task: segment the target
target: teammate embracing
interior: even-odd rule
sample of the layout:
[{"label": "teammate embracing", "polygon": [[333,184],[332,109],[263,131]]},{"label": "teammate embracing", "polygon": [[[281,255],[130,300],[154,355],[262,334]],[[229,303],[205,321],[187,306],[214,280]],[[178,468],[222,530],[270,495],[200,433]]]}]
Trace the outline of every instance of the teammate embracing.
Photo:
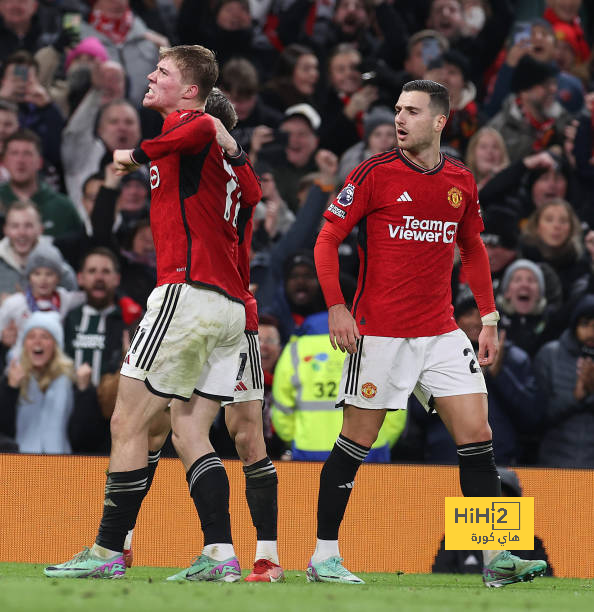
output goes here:
[{"label": "teammate embracing", "polygon": [[[307,570],[307,580],[356,584],[364,582],[343,567],[338,548],[338,533],[358,469],[367,455],[388,410],[405,409],[412,391],[426,407],[437,411],[457,445],[462,493],[466,496],[501,496],[501,487],[494,460],[491,430],[488,423],[487,394],[481,367],[492,363],[498,350],[497,319],[488,260],[480,235],[483,229],[475,181],[470,171],[461,163],[440,153],[440,137],[450,111],[448,89],[433,81],[419,80],[406,83],[394,110],[398,147],[361,163],[348,175],[344,187],[325,213],[326,221],[315,246],[316,268],[329,311],[330,342],[351,355],[345,361],[338,399],[343,408],[343,428],[321,472],[317,520],[317,545]],[[471,287],[482,316],[483,328],[479,337],[478,362],[469,339],[455,324],[451,302],[451,274],[456,243]],[[504,551],[485,551],[484,583],[488,586],[500,586],[541,575],[547,567],[545,561],[525,561]],[[358,223],[360,271],[352,313],[346,309],[339,283],[338,246]]]},{"label": "teammate embracing", "polygon": [[142,104],[161,113],[165,120],[160,136],[142,142],[138,149],[114,151],[115,166],[122,175],[150,161],[151,223],[157,259],[157,286],[149,297],[146,311],[122,365],[115,410],[111,420],[112,445],[101,524],[94,544],[63,564],[47,567],[44,574],[53,577],[88,577],[117,578],[125,574],[124,540],[146,494],[150,473],[147,463],[149,432],[153,419],[160,417],[170,403],[174,445],[183,463],[190,492],[204,531],[204,554],[214,561],[197,579],[232,581],[240,580],[240,567],[233,548],[228,507],[229,485],[224,466],[201,435],[198,384],[210,371],[219,373],[211,391],[211,399],[232,401],[236,375],[235,367],[218,372],[219,363],[236,363],[243,342],[245,329],[244,286],[237,265],[238,234],[236,229],[240,206],[254,206],[261,198],[260,184],[250,167],[240,189],[234,168],[248,163],[240,148],[234,156],[224,155],[216,139],[221,126],[204,111],[205,102],[219,74],[213,52],[198,45],[163,48],[155,71],[148,75],[149,87]]}]

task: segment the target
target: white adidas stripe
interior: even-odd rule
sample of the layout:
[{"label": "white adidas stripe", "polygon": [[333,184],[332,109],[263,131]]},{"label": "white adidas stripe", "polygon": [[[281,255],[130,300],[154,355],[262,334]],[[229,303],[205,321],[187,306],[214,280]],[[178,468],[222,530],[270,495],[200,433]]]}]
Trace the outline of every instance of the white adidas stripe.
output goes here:
[{"label": "white adidas stripe", "polygon": [[404,202],[412,202],[412,198],[410,196],[407,191],[405,191],[398,197],[397,201]]}]

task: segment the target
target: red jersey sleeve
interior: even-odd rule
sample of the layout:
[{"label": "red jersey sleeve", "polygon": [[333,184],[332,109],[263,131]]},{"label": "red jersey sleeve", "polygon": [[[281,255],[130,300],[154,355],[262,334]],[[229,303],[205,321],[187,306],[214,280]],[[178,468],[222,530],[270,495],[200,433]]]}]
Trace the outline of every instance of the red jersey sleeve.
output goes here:
[{"label": "red jersey sleeve", "polygon": [[471,197],[471,201],[465,206],[464,213],[458,227],[457,243],[460,244],[460,240],[464,240],[464,237],[479,234],[484,231],[484,227],[481,215],[477,187],[473,178],[472,180]]},{"label": "red jersey sleeve", "polygon": [[174,153],[187,154],[195,154],[203,150],[205,146],[216,138],[216,131],[214,123],[211,117],[201,112],[191,111],[175,112],[179,115],[171,120],[171,115],[166,119],[165,128],[171,123],[171,127],[152,139],[143,141],[133,152],[133,157],[136,162],[141,164],[156,160]]},{"label": "red jersey sleeve", "polygon": [[255,172],[251,163],[245,152],[242,149],[240,155],[233,157],[225,155],[225,158],[232,167],[237,177],[241,191],[241,198],[240,203],[241,207],[253,207],[262,199],[262,192],[259,179]]},{"label": "red jersey sleeve", "polygon": [[340,230],[346,236],[363,217],[368,214],[370,205],[370,193],[373,191],[374,173],[364,174],[362,179],[359,178],[360,175],[359,168],[367,162],[363,162],[352,171],[347,178],[342,189],[324,213],[324,217]]},{"label": "red jersey sleeve", "polygon": [[314,253],[317,276],[328,308],[336,304],[344,304],[345,302],[340,286],[339,277],[339,265],[338,248],[340,244],[349,233],[332,223],[326,223],[320,232],[315,245]]},{"label": "red jersey sleeve", "polygon": [[488,256],[486,249],[479,233],[472,235],[465,235],[458,243],[460,251],[462,266],[466,276],[468,284],[475,298],[481,317],[496,310]]}]

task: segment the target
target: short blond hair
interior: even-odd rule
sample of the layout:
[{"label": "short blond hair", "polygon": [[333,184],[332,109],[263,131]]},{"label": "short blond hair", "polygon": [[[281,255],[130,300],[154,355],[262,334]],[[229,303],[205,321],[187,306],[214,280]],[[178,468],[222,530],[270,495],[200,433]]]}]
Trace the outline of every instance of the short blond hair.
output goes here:
[{"label": "short blond hair", "polygon": [[203,102],[205,102],[209,94],[217,81],[219,72],[217,62],[214,53],[210,50],[200,45],[179,45],[173,47],[165,48],[161,48],[159,52],[159,60],[171,59],[180,71],[182,78],[186,84],[198,86],[199,90],[198,98]]}]

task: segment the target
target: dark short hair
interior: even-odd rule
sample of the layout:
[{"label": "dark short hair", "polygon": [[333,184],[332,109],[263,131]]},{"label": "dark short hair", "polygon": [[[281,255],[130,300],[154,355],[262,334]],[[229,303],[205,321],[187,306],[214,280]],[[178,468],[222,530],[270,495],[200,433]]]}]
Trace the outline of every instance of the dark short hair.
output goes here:
[{"label": "dark short hair", "polygon": [[213,88],[206,99],[205,112],[220,120],[225,128],[230,132],[234,128],[237,123],[238,118],[234,106],[224,94],[217,88]]},{"label": "dark short hair", "polygon": [[223,66],[219,83],[219,87],[239,99],[245,99],[250,98],[258,93],[259,85],[259,80],[257,71],[253,64],[248,60],[244,58],[233,58],[226,62]]},{"label": "dark short hair", "polygon": [[111,260],[115,270],[118,274],[120,271],[120,265],[119,261],[117,257],[112,250],[106,247],[99,246],[93,248],[86,252],[80,260],[79,271],[82,271],[89,257],[96,255],[106,257]]},{"label": "dark short hair", "polygon": [[28,142],[32,143],[35,147],[40,156],[42,153],[42,143],[40,137],[36,133],[31,130],[27,129],[19,129],[12,134],[5,140],[4,147],[4,152],[6,152],[9,144],[14,141],[24,142]]},{"label": "dark short hair", "polygon": [[432,80],[420,79],[407,82],[403,87],[401,92],[406,92],[419,91],[428,94],[430,98],[430,106],[441,114],[445,115],[446,119],[449,115],[450,109],[450,102],[448,89],[444,86]]}]

